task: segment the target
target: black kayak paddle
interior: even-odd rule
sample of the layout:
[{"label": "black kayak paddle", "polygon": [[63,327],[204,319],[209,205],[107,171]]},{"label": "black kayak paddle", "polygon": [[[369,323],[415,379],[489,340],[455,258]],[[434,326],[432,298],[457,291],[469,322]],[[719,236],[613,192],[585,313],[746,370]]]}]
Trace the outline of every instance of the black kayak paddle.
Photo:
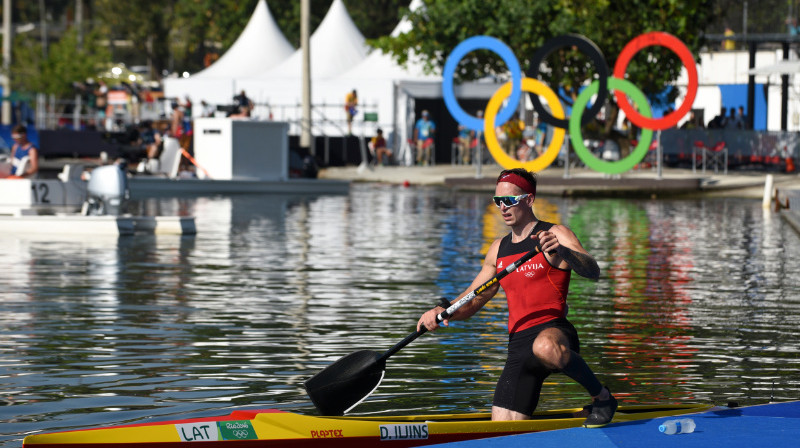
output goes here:
[{"label": "black kayak paddle", "polygon": [[[361,350],[343,357],[316,374],[304,383],[305,388],[314,405],[322,415],[331,416],[343,415],[369,396],[379,385],[384,376],[387,359],[427,331],[424,325],[421,329],[411,334],[383,354],[369,350]],[[537,243],[537,248],[527,253],[498,273],[491,279],[457,301],[437,316],[437,322],[441,322],[449,317],[459,308],[512,272],[540,251]]]}]

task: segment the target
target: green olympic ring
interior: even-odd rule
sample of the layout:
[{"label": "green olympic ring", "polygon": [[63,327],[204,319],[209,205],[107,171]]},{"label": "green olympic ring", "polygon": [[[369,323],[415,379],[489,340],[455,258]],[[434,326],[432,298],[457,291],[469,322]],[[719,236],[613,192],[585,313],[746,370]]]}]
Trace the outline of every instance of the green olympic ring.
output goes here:
[{"label": "green olympic ring", "polygon": [[[608,174],[619,174],[630,170],[646,156],[653,137],[653,130],[648,128],[642,128],[640,139],[633,152],[623,159],[615,162],[610,162],[599,159],[588,150],[584,144],[581,129],[581,118],[588,102],[592,96],[596,95],[599,90],[599,81],[595,80],[579,94],[573,105],[572,114],[569,120],[569,133],[571,141],[577,155],[588,167],[600,172]],[[609,89],[614,89],[626,93],[638,108],[640,114],[646,118],[652,118],[652,113],[648,100],[642,91],[629,81],[613,77],[607,78]]]}]

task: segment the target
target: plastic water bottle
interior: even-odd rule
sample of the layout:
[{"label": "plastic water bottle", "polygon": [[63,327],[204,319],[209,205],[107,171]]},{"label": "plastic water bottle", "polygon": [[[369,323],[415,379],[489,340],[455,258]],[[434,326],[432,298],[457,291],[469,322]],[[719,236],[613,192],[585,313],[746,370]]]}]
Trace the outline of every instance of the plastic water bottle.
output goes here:
[{"label": "plastic water bottle", "polygon": [[662,423],[659,427],[659,431],[663,433],[668,435],[679,434],[691,433],[696,429],[696,425],[693,419],[687,418],[682,419],[674,420],[668,420]]}]

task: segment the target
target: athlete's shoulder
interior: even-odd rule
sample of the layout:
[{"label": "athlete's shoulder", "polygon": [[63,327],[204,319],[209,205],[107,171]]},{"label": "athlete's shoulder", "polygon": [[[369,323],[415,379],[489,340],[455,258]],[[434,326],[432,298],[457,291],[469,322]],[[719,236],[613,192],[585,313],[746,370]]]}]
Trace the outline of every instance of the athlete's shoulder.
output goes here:
[{"label": "athlete's shoulder", "polygon": [[495,254],[497,253],[500,246],[505,237],[502,237],[495,239],[490,246],[488,251],[487,254],[492,252]]},{"label": "athlete's shoulder", "polygon": [[499,251],[503,237],[494,240],[490,246],[487,252],[486,256],[485,261],[493,263],[497,259]]}]

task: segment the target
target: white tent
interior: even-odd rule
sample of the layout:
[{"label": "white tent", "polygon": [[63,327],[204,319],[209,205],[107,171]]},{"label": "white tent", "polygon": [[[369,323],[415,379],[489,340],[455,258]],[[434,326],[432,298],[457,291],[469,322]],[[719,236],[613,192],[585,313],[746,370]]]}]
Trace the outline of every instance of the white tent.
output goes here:
[{"label": "white tent", "polygon": [[800,73],[800,61],[796,60],[781,60],[776,63],[771,65],[750,69],[747,73],[751,75],[769,75],[778,74],[782,75],[787,74],[795,74]]},{"label": "white tent", "polygon": [[272,16],[265,0],[260,0],[247,25],[234,43],[220,59],[194,76],[200,78],[226,78],[245,77],[258,74],[275,67],[291,56],[295,50],[285,37]]},{"label": "white tent", "polygon": [[[310,60],[312,83],[312,102],[315,108],[315,120],[322,115],[334,120],[344,117],[344,108],[335,106],[343,104],[346,93],[352,90],[353,86],[348,86],[346,91],[333,86],[329,87],[322,81],[331,79],[358,64],[367,57],[368,49],[363,36],[353,22],[342,0],[334,0],[325,17],[310,38]],[[236,90],[244,90],[256,103],[255,116],[261,118],[271,116],[275,119],[296,122],[300,119],[300,105],[302,93],[302,49],[299,49],[283,63],[273,69],[252,77],[238,77],[236,81]],[[325,132],[336,133],[342,131],[344,125],[334,124],[332,129],[326,128]],[[323,104],[327,104],[332,110],[327,111]],[[264,108],[263,104],[268,104],[270,109]]]},{"label": "white tent", "polygon": [[[342,80],[359,80],[368,79],[373,80],[377,79],[384,80],[418,80],[422,79],[429,80],[441,80],[440,76],[425,74],[422,63],[417,56],[412,53],[409,54],[409,60],[405,67],[400,66],[391,55],[386,54],[379,50],[373,50],[362,62],[336,77]],[[389,35],[396,37],[412,28],[410,22],[405,16]],[[409,7],[412,11],[421,6],[421,0],[414,0]]]},{"label": "white tent", "polygon": [[[406,67],[399,66],[390,55],[374,49],[370,54],[363,37],[353,22],[341,0],[335,0],[325,18],[311,38],[312,103],[315,109],[315,120],[321,117],[334,122],[318,129],[328,134],[336,134],[345,130],[345,114],[343,106],[345,95],[355,88],[358,93],[361,113],[367,110],[366,105],[370,105],[369,111],[378,113],[379,125],[391,132],[395,124],[396,82],[403,80],[426,81],[439,84],[441,79],[438,75],[429,75],[424,73],[420,62],[412,55]],[[243,89],[259,103],[267,103],[273,106],[274,119],[299,120],[301,93],[301,61],[302,53],[299,49],[296,54],[278,67],[256,78],[237,79],[237,88]],[[410,29],[411,23],[404,17],[391,33],[394,37]],[[412,10],[421,5],[421,1],[414,0],[410,6]],[[266,110],[257,107],[257,114],[262,117],[266,116]],[[284,107],[277,106],[279,110],[275,110],[275,105],[289,105]],[[360,121],[361,115],[355,121]]]},{"label": "white tent", "polygon": [[[311,56],[310,54],[312,79],[322,79],[334,77],[359,63],[366,57],[369,48],[366,44],[364,38],[350,17],[342,0],[334,0],[324,19],[314,32],[310,39]],[[284,62],[275,68],[254,75],[260,79],[270,79],[283,78],[298,79],[302,77],[302,49],[299,49]],[[243,75],[238,78],[246,78],[250,75]]]},{"label": "white tent", "polygon": [[259,1],[247,25],[234,43],[220,59],[205,69],[187,78],[179,79],[168,79],[164,81],[165,93],[167,97],[183,98],[188,95],[196,106],[201,100],[205,100],[212,104],[227,104],[232,102],[232,98],[235,93],[235,78],[255,75],[275,67],[286,60],[293,54],[294,50],[281,31],[270,12],[266,0]]}]

